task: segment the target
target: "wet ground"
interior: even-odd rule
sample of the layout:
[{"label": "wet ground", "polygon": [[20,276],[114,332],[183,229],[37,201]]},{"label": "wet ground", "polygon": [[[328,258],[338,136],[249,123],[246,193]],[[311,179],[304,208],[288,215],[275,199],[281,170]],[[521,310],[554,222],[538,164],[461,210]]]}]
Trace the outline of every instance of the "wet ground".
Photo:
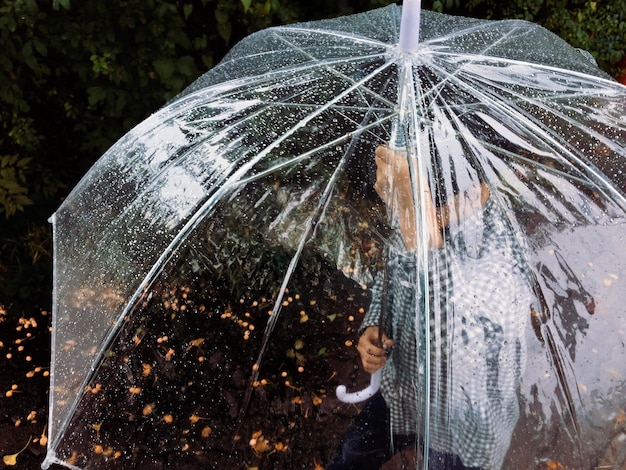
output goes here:
[{"label": "wet ground", "polygon": [[[51,327],[51,317],[48,311],[38,311],[29,317],[11,318],[0,307],[0,392],[0,456],[4,457],[0,463],[0,469],[17,469],[32,470],[39,469],[44,460],[47,441],[49,370]],[[300,436],[309,443],[299,452],[310,465],[301,465],[293,462],[288,443],[283,444],[271,436],[255,431],[256,444],[250,447],[252,460],[265,461],[265,468],[274,461],[278,468],[307,468],[318,470],[323,468],[317,458],[319,451],[330,443],[334,445],[357,408],[341,404],[321,392],[317,398],[287,386],[283,384],[282,390],[291,390],[291,413],[297,410],[301,418],[317,425],[316,435]],[[151,458],[152,462],[143,462],[144,468],[214,468],[214,463],[206,459],[196,459],[193,464],[185,463],[183,458],[178,466],[172,462],[166,463],[166,453],[160,452]],[[196,427],[207,441],[212,432],[202,416],[192,414],[188,425]],[[343,369],[342,374],[354,374],[354,352],[347,349],[346,357],[335,363],[338,369]],[[344,419],[339,419],[340,427],[334,430],[328,427],[328,422],[323,419],[324,413],[336,413],[338,409],[343,409]],[[399,469],[410,456],[398,456],[386,466],[386,470]],[[104,460],[111,450],[96,448]],[[107,466],[124,468],[125,464],[117,465],[112,458]],[[161,425],[170,419],[160,417]],[[276,410],[279,415],[289,410]],[[233,418],[226,412],[225,419]],[[53,466],[56,470],[62,467]]]},{"label": "wet ground", "polygon": [[0,468],[24,469],[33,470],[39,468],[44,458],[47,439],[48,402],[50,350],[50,314],[44,311],[37,311],[19,318],[11,318],[0,306],[0,457]]},{"label": "wet ground", "polygon": [[[272,302],[267,298],[243,298],[225,311],[210,302],[215,293],[203,285],[185,286],[162,282],[155,286],[143,304],[128,319],[104,356],[96,374],[85,388],[71,427],[75,430],[60,444],[59,455],[70,463],[98,468],[202,468],[281,469],[285,468],[320,469],[330,459],[344,431],[359,408],[338,402],[333,391],[339,383],[359,388],[367,378],[359,372],[354,340],[368,294],[352,289],[349,293],[337,284],[327,288],[324,298],[313,299],[305,292],[288,295],[273,337],[281,339],[269,342],[257,379],[251,382],[250,365],[256,361]],[[0,453],[4,458],[0,468],[38,469],[44,460],[47,435],[50,342],[50,314],[39,312],[31,317],[12,320],[4,314],[0,332],[0,392]]]},{"label": "wet ground", "polygon": [[78,407],[69,426],[72,431],[59,444],[57,456],[82,468],[221,469],[321,469],[331,458],[346,428],[358,411],[357,406],[340,403],[333,394],[337,385],[360,386],[366,375],[359,373],[355,343],[358,327],[369,298],[368,292],[339,274],[322,290],[314,279],[301,280],[299,289],[286,292],[271,335],[266,335],[268,324],[275,318],[276,298],[247,295],[225,305],[223,292],[199,278],[181,284],[179,277],[162,275],[125,319],[118,333],[100,359],[98,367],[82,392]]},{"label": "wet ground", "polygon": [[[358,368],[357,354],[353,345],[368,294],[331,282],[324,298],[312,298],[304,291],[288,295],[274,337],[281,339],[267,343],[267,359],[255,380],[250,384],[250,365],[255,361],[271,304],[268,299],[244,297],[227,312],[210,308],[211,292],[202,286],[175,285],[166,281],[156,286],[133,318],[127,321],[101,362],[100,368],[84,390],[73,424],[75,431],[60,447],[60,454],[71,462],[96,468],[187,469],[201,468],[256,469],[301,469],[322,470],[358,408],[337,402],[333,389],[342,382],[358,389],[366,379]],[[50,338],[50,314],[42,310],[14,319],[0,311],[0,468],[37,469],[44,460],[47,438]],[[615,438],[608,444],[596,468],[626,469],[624,440],[626,420],[616,416]],[[386,465],[385,470],[416,467],[409,454]],[[555,460],[545,460],[532,468],[563,470],[567,468]]]}]

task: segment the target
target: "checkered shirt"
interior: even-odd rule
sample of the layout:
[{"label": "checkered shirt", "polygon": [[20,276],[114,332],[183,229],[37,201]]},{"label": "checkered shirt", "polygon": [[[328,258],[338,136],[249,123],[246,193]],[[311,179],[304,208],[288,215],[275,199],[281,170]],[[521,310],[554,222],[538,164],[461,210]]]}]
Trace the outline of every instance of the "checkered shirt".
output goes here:
[{"label": "checkered shirt", "polygon": [[[414,253],[405,252],[393,242],[386,273],[378,275],[372,288],[372,302],[360,329],[379,324],[395,343],[382,372],[381,391],[389,407],[393,434],[424,434],[425,399],[429,399],[430,412],[428,447],[458,455],[465,465],[493,469],[500,468],[509,446],[512,433],[519,416],[517,389],[525,358],[524,332],[532,301],[523,249],[491,197],[483,208],[459,223],[458,228],[447,231],[444,248],[429,250],[427,285]],[[424,396],[427,360],[426,351],[428,342],[430,353],[430,397]],[[429,311],[429,337],[425,335],[425,311]]]}]

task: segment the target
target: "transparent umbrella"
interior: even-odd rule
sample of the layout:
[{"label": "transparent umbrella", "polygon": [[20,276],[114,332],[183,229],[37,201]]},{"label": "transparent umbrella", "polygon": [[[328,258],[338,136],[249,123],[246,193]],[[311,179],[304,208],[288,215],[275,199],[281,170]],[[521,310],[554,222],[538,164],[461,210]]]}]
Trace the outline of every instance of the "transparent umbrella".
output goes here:
[{"label": "transparent umbrella", "polygon": [[338,401],[334,388],[344,384],[351,393],[367,385],[373,366],[362,363],[356,346],[369,325],[388,346],[385,366],[374,375],[391,413],[390,434],[414,438],[396,458],[425,466],[437,456],[455,453],[467,466],[521,468],[591,468],[623,464],[626,395],[624,279],[626,89],[605,76],[583,52],[575,50],[541,27],[522,21],[489,22],[430,13],[407,1],[401,26],[401,9],[395,6],[337,19],[268,29],[241,41],[221,63],[116,143],[94,166],[54,214],[55,281],[48,455],[42,467],[102,468],[310,468],[328,465],[362,404]]}]

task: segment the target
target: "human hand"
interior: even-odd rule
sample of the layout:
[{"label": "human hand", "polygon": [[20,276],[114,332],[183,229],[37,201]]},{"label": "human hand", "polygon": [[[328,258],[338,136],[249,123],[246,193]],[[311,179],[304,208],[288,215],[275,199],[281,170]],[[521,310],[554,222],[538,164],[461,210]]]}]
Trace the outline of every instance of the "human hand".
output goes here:
[{"label": "human hand", "polygon": [[406,152],[393,150],[386,146],[380,146],[375,149],[376,177],[375,190],[390,211],[397,211],[406,207],[412,207],[412,193],[408,161],[406,157]]},{"label": "human hand", "polygon": [[[413,251],[418,247],[418,231],[416,215],[416,203],[413,199],[414,193],[410,175],[409,160],[405,151],[394,150],[386,146],[378,146],[375,152],[375,160],[377,167],[375,190],[385,204],[391,219],[397,219],[407,249]],[[425,214],[426,227],[429,247],[434,248],[440,248],[443,244],[440,226],[440,216],[434,206],[429,186],[426,180],[422,179],[414,190],[416,194],[424,193],[424,198],[419,200],[424,202],[423,210]]]},{"label": "human hand", "polygon": [[383,332],[381,336],[379,332],[379,327],[375,326],[370,326],[365,329],[358,342],[357,349],[360,355],[362,364],[365,371],[372,374],[382,367],[386,362],[389,349],[393,346],[394,342]]}]

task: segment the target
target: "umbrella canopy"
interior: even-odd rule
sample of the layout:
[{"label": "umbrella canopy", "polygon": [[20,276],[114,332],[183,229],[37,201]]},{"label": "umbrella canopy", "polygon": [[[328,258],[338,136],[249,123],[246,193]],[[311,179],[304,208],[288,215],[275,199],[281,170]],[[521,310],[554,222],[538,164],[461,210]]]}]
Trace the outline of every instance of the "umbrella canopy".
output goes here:
[{"label": "umbrella canopy", "polygon": [[[457,442],[454,412],[471,408],[456,405],[452,388],[480,370],[469,359],[492,354],[486,345],[499,340],[503,352],[492,363],[475,394],[490,399],[492,389],[507,412],[487,419],[502,448],[495,461],[518,469],[550,464],[582,469],[621,459],[626,397],[624,273],[626,121],[626,88],[605,76],[588,57],[540,27],[523,21],[489,22],[422,12],[417,47],[398,48],[401,10],[393,6],[349,17],[268,29],[246,38],[219,64],[114,145],[88,173],[53,216],[55,250],[52,359],[48,455],[43,468],[57,463],[71,468],[132,467],[298,468],[328,463],[356,408],[336,401],[333,390],[339,383],[356,390],[369,376],[357,371],[357,332],[373,301],[380,303],[380,326],[389,321],[385,305],[400,301],[390,285],[399,280],[406,284],[413,323],[405,332],[419,367],[395,367],[398,377],[406,376],[420,389],[409,424],[418,438],[416,460],[441,443]],[[383,199],[374,154],[391,143],[390,152],[409,168],[411,204],[407,208]],[[502,253],[515,254],[515,269],[483,255],[485,239],[502,244]],[[517,303],[506,305],[505,280],[524,278]],[[488,301],[492,311],[507,310],[506,322],[462,313],[483,310]],[[451,353],[481,321],[481,340],[465,342],[466,354]],[[439,218],[440,239],[431,245],[428,213]],[[488,292],[477,295],[471,290],[481,275]],[[407,247],[406,221],[417,243]],[[406,256],[409,268],[395,262]]]}]

